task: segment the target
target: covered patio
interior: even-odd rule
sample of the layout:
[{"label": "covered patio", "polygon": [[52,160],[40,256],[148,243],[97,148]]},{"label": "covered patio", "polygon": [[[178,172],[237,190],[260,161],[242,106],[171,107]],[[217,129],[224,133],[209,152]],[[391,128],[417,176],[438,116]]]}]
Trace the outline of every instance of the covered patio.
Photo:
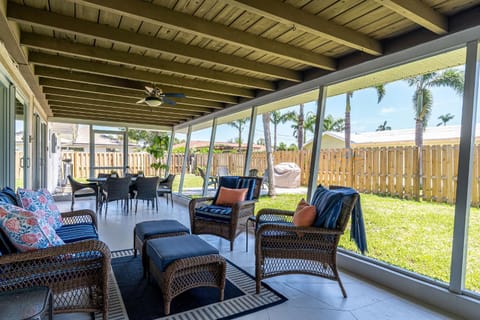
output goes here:
[{"label": "covered patio", "polygon": [[[248,175],[251,168],[272,175],[274,160],[270,158],[277,145],[269,126],[272,113],[301,105],[295,132],[302,164],[300,192],[309,200],[318,184],[339,184],[355,188],[361,192],[408,199],[429,195],[428,200],[452,204],[451,238],[445,254],[449,270],[440,276],[420,273],[378,259],[364,256],[345,248],[337,256],[350,296],[344,301],[329,284],[303,276],[289,276],[271,279],[266,282],[289,298],[288,303],[245,317],[255,319],[304,317],[351,318],[475,318],[480,311],[480,293],[465,284],[467,280],[475,281],[478,267],[473,263],[467,264],[469,241],[478,241],[469,233],[470,205],[479,199],[478,160],[474,159],[479,69],[480,2],[463,0],[375,1],[251,1],[245,0],[205,1],[118,1],[84,0],[54,1],[0,0],[0,147],[0,186],[56,189],[59,183],[60,148],[51,123],[68,123],[88,126],[89,160],[84,169],[91,178],[103,170],[128,171],[129,130],[155,130],[168,137],[169,145],[165,158],[166,172],[177,175],[174,193],[175,209],[161,202],[158,214],[145,206],[135,215],[126,215],[112,204],[108,215],[98,215],[100,240],[105,241],[111,250],[130,249],[134,240],[122,235],[130,234],[137,222],[153,219],[176,219],[188,226],[188,202],[193,194],[207,196],[209,176],[218,176],[217,169],[226,165],[214,155],[215,145],[225,142],[226,129],[234,123],[240,132],[235,160],[227,165],[231,175]],[[326,117],[337,109],[348,110],[333,99],[344,94],[349,108],[353,92],[443,71],[460,70],[464,76],[460,105],[455,110],[462,132],[448,156],[421,147],[398,149],[394,156],[396,162],[386,162],[387,155],[376,164],[362,148],[352,157],[326,158],[322,152],[329,142],[322,139]],[[236,240],[235,251],[228,251],[228,242],[214,236],[202,236],[224,256],[249,272],[254,273],[254,235],[242,233]],[[121,164],[109,168],[95,162],[95,142],[100,134],[119,137],[123,144],[119,149]],[[314,116],[309,151],[302,149],[308,132],[302,128],[309,112]],[[207,153],[192,154],[192,142],[206,136],[209,141]],[[205,170],[205,178],[190,184],[188,177],[193,174],[192,161]],[[377,174],[371,164],[382,166],[386,168],[408,168],[401,172]],[[450,169],[447,174],[429,163],[444,157]],[[76,202],[80,208],[96,209],[92,199]],[[390,106],[374,112],[384,115],[391,109],[404,110],[392,101]],[[175,141],[184,145],[180,158],[173,156]],[[370,100],[359,113],[368,114],[375,103]],[[250,249],[245,253],[244,238],[249,237]],[[260,140],[266,151],[253,148]],[[69,209],[70,202],[60,202],[60,208]],[[242,124],[247,135],[242,145]],[[434,195],[446,189],[443,199]],[[416,125],[422,129],[421,120],[417,114]],[[303,105],[311,106],[303,115]],[[348,170],[336,168],[346,163]],[[400,159],[411,159],[412,166]]]}]

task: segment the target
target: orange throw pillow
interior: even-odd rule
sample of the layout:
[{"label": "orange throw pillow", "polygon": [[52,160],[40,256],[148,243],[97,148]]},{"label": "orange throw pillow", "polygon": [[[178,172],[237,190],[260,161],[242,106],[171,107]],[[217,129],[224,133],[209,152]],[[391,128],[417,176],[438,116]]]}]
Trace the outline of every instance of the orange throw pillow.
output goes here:
[{"label": "orange throw pillow", "polygon": [[308,227],[312,225],[315,220],[316,216],[316,207],[311,205],[303,199],[302,199],[297,206],[296,210],[293,217],[293,222],[295,226],[304,227]]},{"label": "orange throw pillow", "polygon": [[234,204],[235,203],[245,200],[246,195],[248,190],[247,188],[243,189],[233,189],[222,187],[221,187],[216,201],[215,204],[218,205],[227,205],[229,206]]}]

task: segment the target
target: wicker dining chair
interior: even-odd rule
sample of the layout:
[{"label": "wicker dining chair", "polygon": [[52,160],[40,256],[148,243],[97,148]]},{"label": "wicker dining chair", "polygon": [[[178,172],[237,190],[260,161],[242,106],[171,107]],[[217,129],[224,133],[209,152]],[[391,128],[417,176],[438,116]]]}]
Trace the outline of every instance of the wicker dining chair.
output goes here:
[{"label": "wicker dining chair", "polygon": [[101,187],[101,191],[100,214],[105,203],[105,214],[107,214],[108,208],[108,202],[115,201],[122,200],[123,209],[128,213],[129,207],[129,200],[130,196],[129,189],[131,181],[130,177],[119,178],[115,178],[109,177],[106,181]]},{"label": "wicker dining chair", "polygon": [[[309,274],[333,280],[338,282],[343,295],[346,299],[347,295],[342,283],[337,269],[336,258],[338,242],[343,234],[353,209],[358,199],[358,193],[343,197],[341,210],[334,229],[313,226],[309,227],[298,227],[293,224],[293,211],[274,209],[263,209],[258,212],[256,219],[257,229],[255,239],[255,245],[256,293],[260,292],[261,280],[271,277],[288,274]],[[330,186],[330,190],[338,187]],[[322,209],[317,207],[317,212]]]},{"label": "wicker dining chair", "polygon": [[165,196],[167,204],[167,206],[169,201],[168,199],[170,194],[170,200],[172,208],[173,206],[173,196],[172,192],[174,179],[175,179],[175,175],[171,174],[169,174],[166,179],[160,182],[157,189],[157,194],[160,196]]},{"label": "wicker dining chair", "polygon": [[158,205],[157,188],[159,177],[157,176],[155,177],[137,177],[135,182],[133,185],[133,200],[135,200],[135,213],[137,213],[138,200],[147,200],[147,206],[150,201],[152,202],[152,208],[156,208],[158,213]]}]

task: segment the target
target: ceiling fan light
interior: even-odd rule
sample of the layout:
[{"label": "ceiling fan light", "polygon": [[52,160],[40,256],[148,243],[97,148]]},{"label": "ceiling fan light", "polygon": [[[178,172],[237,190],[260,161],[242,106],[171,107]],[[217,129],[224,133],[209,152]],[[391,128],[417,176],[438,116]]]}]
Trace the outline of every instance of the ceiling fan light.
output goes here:
[{"label": "ceiling fan light", "polygon": [[154,96],[150,97],[146,97],[145,99],[145,103],[150,106],[160,106],[162,104],[162,100],[157,97],[153,97]]}]

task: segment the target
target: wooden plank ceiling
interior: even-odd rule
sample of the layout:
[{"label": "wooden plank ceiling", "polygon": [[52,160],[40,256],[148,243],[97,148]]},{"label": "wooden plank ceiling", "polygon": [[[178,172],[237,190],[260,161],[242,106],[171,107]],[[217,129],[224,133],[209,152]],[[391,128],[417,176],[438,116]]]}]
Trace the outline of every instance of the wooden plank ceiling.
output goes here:
[{"label": "wooden plank ceiling", "polygon": [[[426,34],[425,40],[448,34],[451,19],[463,12],[474,9],[478,11],[479,1],[461,0],[426,0],[422,1],[380,0],[355,0],[343,1],[321,0],[123,0],[13,0],[8,2],[6,18],[20,29],[19,44],[28,50],[28,60],[50,109],[50,116],[88,120],[101,120],[153,125],[172,126],[329,72],[333,72],[359,57],[362,61],[386,54],[389,41],[416,32]],[[165,92],[185,93],[186,98],[176,98],[176,106],[165,104],[155,107],[135,103],[145,96],[144,86],[157,86]]]}]

